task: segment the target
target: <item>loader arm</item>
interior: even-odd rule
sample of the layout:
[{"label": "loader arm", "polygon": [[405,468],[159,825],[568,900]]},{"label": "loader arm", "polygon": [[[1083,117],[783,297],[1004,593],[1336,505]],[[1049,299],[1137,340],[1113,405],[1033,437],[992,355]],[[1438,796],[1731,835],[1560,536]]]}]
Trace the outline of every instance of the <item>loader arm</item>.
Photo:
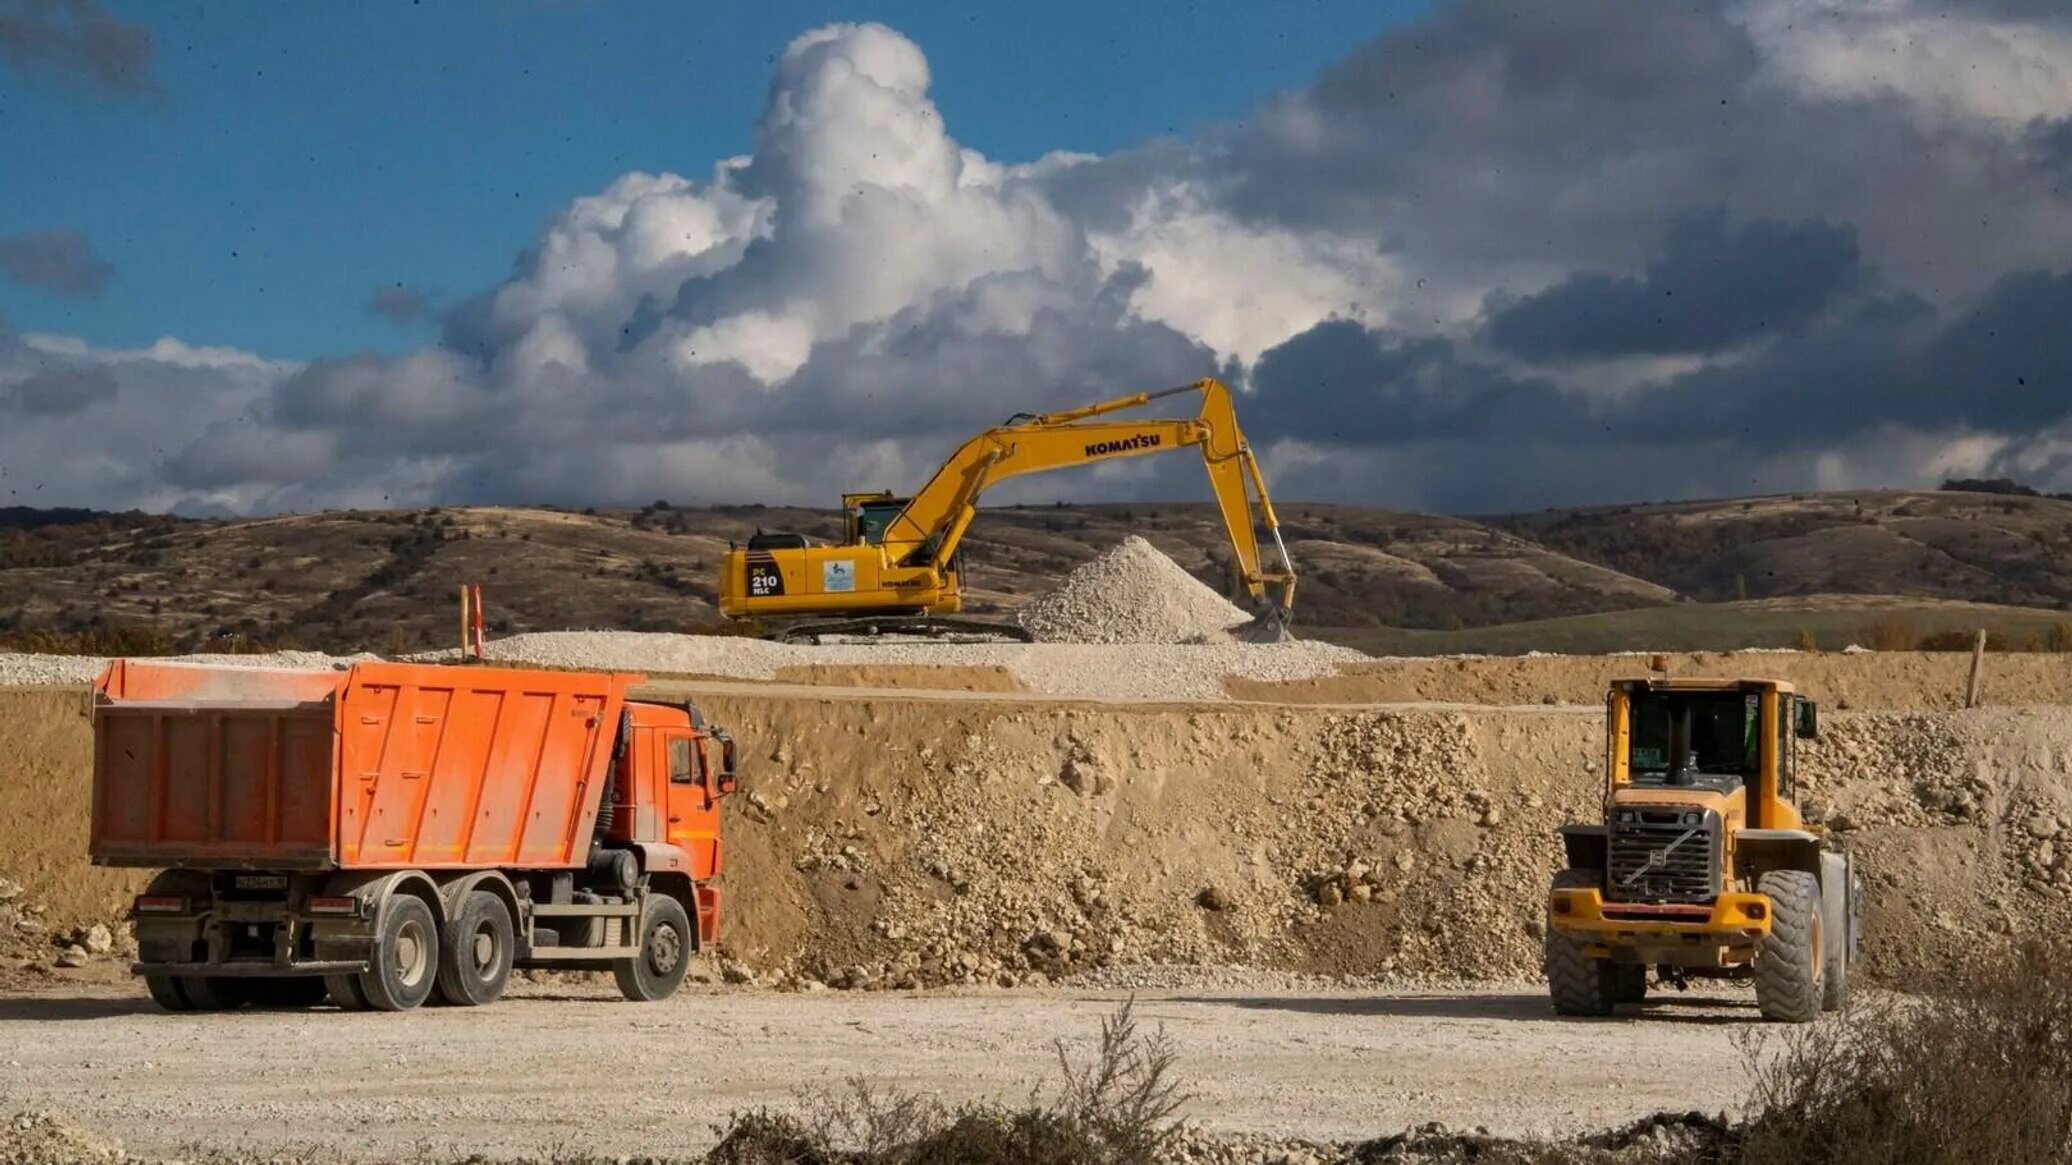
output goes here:
[{"label": "loader arm", "polygon": [[[887,526],[883,541],[887,558],[901,566],[939,568],[951,560],[975,515],[977,502],[987,489],[1012,477],[1115,459],[1190,448],[1199,449],[1248,595],[1284,614],[1292,600],[1295,578],[1258,462],[1239,428],[1229,389],[1210,377],[1176,389],[1134,395],[1076,409],[1018,419],[976,435],[957,450]],[[1110,415],[1183,393],[1199,393],[1202,406],[1193,418],[1105,419]],[[1263,563],[1256,529],[1262,523],[1272,537],[1278,564]]]}]

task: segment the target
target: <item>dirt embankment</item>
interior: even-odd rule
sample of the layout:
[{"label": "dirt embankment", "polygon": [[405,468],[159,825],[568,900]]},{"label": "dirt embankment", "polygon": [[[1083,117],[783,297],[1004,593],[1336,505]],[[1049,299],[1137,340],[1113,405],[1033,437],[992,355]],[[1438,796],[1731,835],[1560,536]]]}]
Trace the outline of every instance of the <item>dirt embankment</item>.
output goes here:
[{"label": "dirt embankment", "polygon": [[[743,793],[729,802],[725,946],[753,970],[855,985],[1028,982],[1088,968],[1167,963],[1223,964],[1311,971],[1505,979],[1536,973],[1540,892],[1560,856],[1554,826],[1592,813],[1601,777],[1601,728],[1594,709],[1340,709],[1230,705],[1129,707],[982,699],[855,698],[796,693],[704,696],[706,712],[744,742]],[[1994,938],[2062,933],[2072,918],[2072,868],[2061,851],[2072,812],[2072,710],[1988,709],[1964,714],[1838,714],[1802,756],[1806,792],[1862,855],[1871,887],[1868,968],[1890,980],[1933,971]],[[54,929],[117,916],[142,876],[87,866],[88,735],[77,692],[0,690],[0,873],[24,883]]]},{"label": "dirt embankment", "polygon": [[[1601,705],[1609,680],[1648,675],[1649,655],[1394,658],[1341,664],[1334,675],[1274,682],[1234,676],[1224,680],[1226,693],[1241,700],[1320,704],[1453,703],[1507,705],[1547,703]],[[1668,674],[1680,676],[1757,676],[1789,681],[1830,710],[1950,711],[1963,707],[1970,666],[1970,655],[1960,652],[1866,652],[1857,654],[1778,651],[1668,653]],[[2072,704],[2072,653],[2002,653],[1987,656],[1981,689],[1988,705]]]}]

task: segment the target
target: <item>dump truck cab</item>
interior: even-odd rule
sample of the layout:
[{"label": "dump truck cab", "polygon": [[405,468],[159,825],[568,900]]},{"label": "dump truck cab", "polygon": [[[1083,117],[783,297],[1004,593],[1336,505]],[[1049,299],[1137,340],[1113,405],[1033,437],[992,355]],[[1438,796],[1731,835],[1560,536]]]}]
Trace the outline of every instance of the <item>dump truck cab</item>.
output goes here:
[{"label": "dump truck cab", "polygon": [[1799,810],[1795,777],[1798,743],[1817,734],[1817,707],[1782,680],[1651,678],[1615,681],[1607,694],[1603,820],[1561,827],[1566,867],[1554,876],[1547,903],[1546,967],[1555,1008],[1565,1014],[1598,1014],[1645,998],[1650,970],[1679,985],[1691,977],[1754,978],[1763,1013],[1778,1019],[1807,1020],[1842,1003],[1859,930],[1860,898],[1854,867]]}]

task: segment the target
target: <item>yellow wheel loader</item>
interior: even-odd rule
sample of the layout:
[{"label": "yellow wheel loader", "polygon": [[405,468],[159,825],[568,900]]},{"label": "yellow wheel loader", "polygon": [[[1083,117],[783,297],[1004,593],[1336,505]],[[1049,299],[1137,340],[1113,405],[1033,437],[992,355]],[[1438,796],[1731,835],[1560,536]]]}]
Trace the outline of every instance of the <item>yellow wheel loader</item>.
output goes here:
[{"label": "yellow wheel loader", "polygon": [[1544,965],[1554,1009],[1562,1015],[1600,1016],[1645,999],[1651,969],[1661,981],[1683,987],[1692,978],[1753,979],[1760,1012],[1769,1019],[1804,1023],[1843,1005],[1860,933],[1861,889],[1850,855],[1833,848],[1823,829],[1806,823],[1797,807],[1794,779],[1796,741],[1817,734],[1817,707],[1780,680],[1664,679],[1617,680],[1607,698],[1607,775],[1603,822],[1561,827],[1567,867],[1554,875],[1547,901]]},{"label": "yellow wheel loader", "polygon": [[[845,535],[840,545],[815,545],[802,534],[760,533],[727,554],[721,573],[719,606],[723,616],[768,627],[780,638],[802,639],[831,634],[927,634],[988,633],[1028,638],[1015,624],[961,617],[960,546],[984,491],[1010,477],[1122,458],[1188,449],[1200,452],[1229,537],[1240,583],[1259,615],[1246,635],[1255,640],[1282,639],[1295,579],[1257,460],[1237,424],[1231,393],[1219,380],[1205,379],[1189,385],[1049,414],[1021,415],[967,440],[910,499],[885,492],[844,494]],[[1115,419],[1112,415],[1182,394],[1199,394],[1201,407],[1192,418]],[[1263,564],[1255,523],[1263,523],[1275,549],[1276,564]]]}]

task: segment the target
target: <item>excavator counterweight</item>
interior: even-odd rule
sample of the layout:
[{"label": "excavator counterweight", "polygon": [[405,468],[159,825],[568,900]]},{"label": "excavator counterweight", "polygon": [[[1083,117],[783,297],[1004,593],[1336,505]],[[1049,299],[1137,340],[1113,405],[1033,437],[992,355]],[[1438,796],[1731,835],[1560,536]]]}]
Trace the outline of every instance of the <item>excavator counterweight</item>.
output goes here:
[{"label": "excavator counterweight", "polygon": [[[911,498],[882,492],[844,494],[844,542],[817,546],[801,535],[761,534],[727,555],[721,579],[720,608],[725,616],[799,634],[988,629],[1020,639],[1019,627],[956,617],[962,608],[959,549],[984,491],[1015,476],[1188,448],[1200,451],[1232,549],[1239,584],[1253,602],[1258,618],[1238,634],[1251,641],[1284,639],[1295,578],[1257,460],[1238,426],[1230,390],[1213,378],[1158,392],[1141,393],[1066,411],[1017,417],[968,439]],[[1198,394],[1201,406],[1191,418],[1122,419],[1113,415],[1182,394]],[[1263,561],[1257,527],[1263,525],[1271,540],[1275,560]]]}]

